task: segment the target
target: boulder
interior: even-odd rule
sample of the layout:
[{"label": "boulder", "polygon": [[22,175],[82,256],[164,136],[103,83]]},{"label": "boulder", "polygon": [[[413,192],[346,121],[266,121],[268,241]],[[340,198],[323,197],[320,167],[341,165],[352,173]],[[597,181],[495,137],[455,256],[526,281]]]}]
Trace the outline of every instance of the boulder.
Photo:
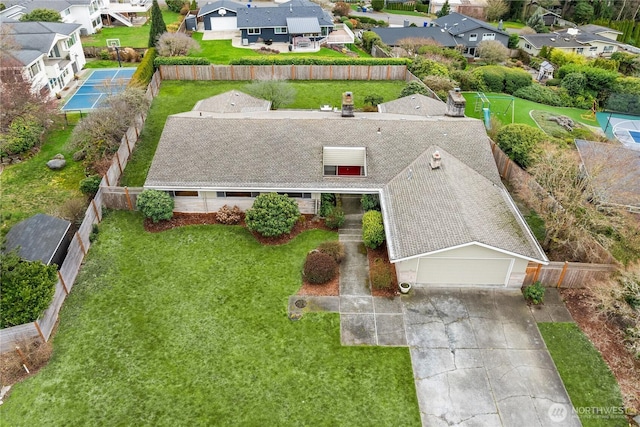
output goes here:
[{"label": "boulder", "polygon": [[52,158],[55,159],[60,160],[64,160],[65,158],[63,154],[57,153],[59,154],[57,154]]},{"label": "boulder", "polygon": [[67,162],[63,159],[52,159],[46,163],[47,167],[48,167],[53,170],[59,170],[65,167],[66,163]]},{"label": "boulder", "polygon": [[565,129],[570,132],[572,131],[575,125],[573,120],[570,118],[566,116],[553,116],[546,119],[549,121],[553,121],[564,128]]}]

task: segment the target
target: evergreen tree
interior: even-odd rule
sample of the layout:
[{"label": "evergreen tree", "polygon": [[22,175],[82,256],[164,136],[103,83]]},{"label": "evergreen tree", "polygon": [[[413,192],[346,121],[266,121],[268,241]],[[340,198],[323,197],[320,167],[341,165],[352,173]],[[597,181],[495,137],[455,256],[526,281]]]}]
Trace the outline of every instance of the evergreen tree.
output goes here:
[{"label": "evergreen tree", "polygon": [[159,6],[157,0],[153,0],[151,11],[151,23],[149,37],[148,47],[154,47],[158,39],[163,33],[167,31],[166,25],[163,19],[163,17]]},{"label": "evergreen tree", "polygon": [[450,6],[448,0],[446,0],[442,7],[436,14],[437,17],[439,18],[445,16],[447,16],[450,12]]}]

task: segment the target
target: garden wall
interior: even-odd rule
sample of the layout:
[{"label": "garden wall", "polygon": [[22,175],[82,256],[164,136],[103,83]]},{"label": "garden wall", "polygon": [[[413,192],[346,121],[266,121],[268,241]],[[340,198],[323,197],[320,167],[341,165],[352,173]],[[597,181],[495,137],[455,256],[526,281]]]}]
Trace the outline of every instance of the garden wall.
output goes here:
[{"label": "garden wall", "polygon": [[[120,147],[113,159],[112,164],[102,180],[101,187],[89,204],[80,227],[73,237],[64,260],[58,271],[58,277],[52,302],[40,318],[33,322],[0,330],[0,353],[13,350],[22,341],[38,337],[45,341],[49,339],[57,321],[60,309],[67,296],[71,291],[83,261],[91,245],[90,237],[94,224],[98,224],[102,220],[103,194],[105,185],[109,187],[109,183],[117,183],[124,169],[142,128],[146,117],[141,115],[134,119],[134,125],[129,128],[122,139]],[[161,81],[158,71],[156,72],[147,88],[146,95],[151,101],[158,93]]]}]

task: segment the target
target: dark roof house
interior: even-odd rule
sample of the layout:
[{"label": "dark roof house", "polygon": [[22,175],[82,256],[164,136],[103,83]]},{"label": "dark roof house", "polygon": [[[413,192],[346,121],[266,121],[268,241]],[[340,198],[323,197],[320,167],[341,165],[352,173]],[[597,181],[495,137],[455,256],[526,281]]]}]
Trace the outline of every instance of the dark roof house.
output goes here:
[{"label": "dark roof house", "polygon": [[456,47],[458,44],[455,37],[448,32],[438,27],[376,27],[371,30],[381,38],[382,42],[389,46],[395,47],[399,46],[401,39],[416,38],[430,39],[442,46],[452,48]]},{"label": "dark roof house", "polygon": [[71,237],[70,231],[71,225],[69,221],[43,214],[37,214],[11,227],[6,236],[6,250],[10,251],[17,248],[21,257],[27,260],[34,261],[39,260],[48,265],[53,264],[60,266],[64,260]]}]

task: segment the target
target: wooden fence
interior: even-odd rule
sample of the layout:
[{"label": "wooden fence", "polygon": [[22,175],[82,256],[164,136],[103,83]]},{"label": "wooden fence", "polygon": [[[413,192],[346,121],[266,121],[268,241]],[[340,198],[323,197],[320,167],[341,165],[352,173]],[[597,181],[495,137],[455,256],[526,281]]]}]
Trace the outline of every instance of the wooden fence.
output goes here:
[{"label": "wooden fence", "polygon": [[594,264],[563,262],[552,262],[545,266],[531,262],[526,269],[526,274],[523,286],[530,285],[539,280],[544,287],[570,288],[577,288],[586,287],[593,282],[607,279],[610,275],[617,267],[612,264]]},{"label": "wooden fence", "polygon": [[[102,219],[102,209],[107,186],[118,182],[144,124],[145,116],[141,115],[134,119],[134,123],[127,131],[123,137],[119,149],[114,157],[111,166],[101,181],[101,187],[90,203],[85,213],[82,223],[72,239],[65,258],[58,271],[58,277],[52,302],[40,318],[33,322],[2,329],[0,329],[0,353],[12,351],[20,341],[38,338],[48,342],[57,320],[59,312],[65,299],[72,289],[83,261],[91,245],[90,237],[94,224],[98,224]],[[159,73],[156,72],[147,88],[146,96],[152,100],[158,93],[161,81]]]},{"label": "wooden fence", "polygon": [[284,80],[398,80],[407,81],[409,72],[406,65],[227,65],[161,65],[159,69],[162,80],[212,80],[235,81],[283,79]]}]

